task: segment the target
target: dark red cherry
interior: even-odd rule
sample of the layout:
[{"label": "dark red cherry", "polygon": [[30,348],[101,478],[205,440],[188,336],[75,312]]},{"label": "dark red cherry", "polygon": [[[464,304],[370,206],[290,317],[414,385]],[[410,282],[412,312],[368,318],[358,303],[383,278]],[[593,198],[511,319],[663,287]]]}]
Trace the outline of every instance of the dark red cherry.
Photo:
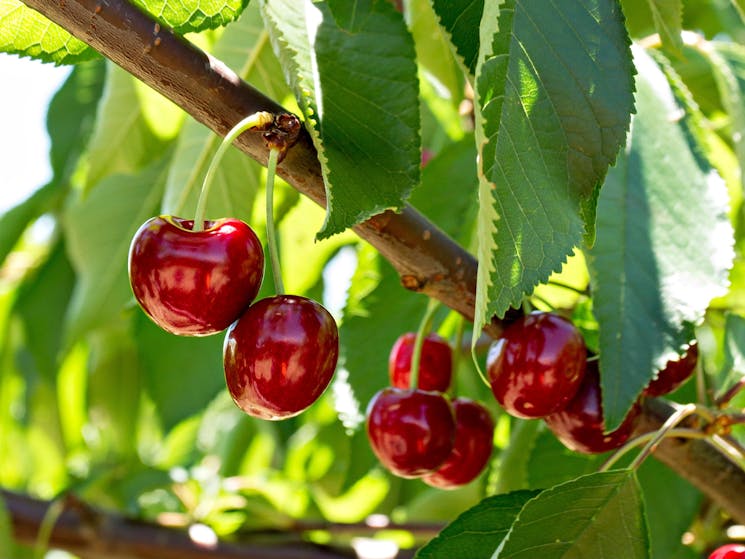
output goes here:
[{"label": "dark red cherry", "polygon": [[506,328],[501,337],[492,344],[487,357],[487,368],[492,391],[500,405],[511,415],[522,418],[540,418],[561,410],[575,394],[584,375],[586,364],[586,348],[582,336],[571,322],[555,314],[535,312],[522,317]]},{"label": "dark red cherry", "polygon": [[237,319],[256,297],[263,277],[264,257],[261,243],[251,228],[245,223],[236,219],[205,221],[203,231],[192,231],[193,221],[167,216],[158,216],[146,221],[135,234],[130,246],[128,263],[130,283],[136,299],[147,315],[163,329],[176,335],[203,336],[223,331]]},{"label": "dark red cherry", "polygon": [[[431,333],[423,340],[419,366],[418,387],[423,390],[446,392],[450,386],[452,375],[452,352],[448,342],[435,333]],[[416,333],[405,333],[398,338],[390,351],[388,364],[390,381],[392,386],[400,388],[410,388],[410,369],[416,337]]]},{"label": "dark red cherry", "polygon": [[709,556],[709,559],[745,559],[745,545],[739,544],[726,544],[715,549]]},{"label": "dark red cherry", "polygon": [[323,306],[307,298],[291,295],[278,295],[255,302],[227,331],[224,347],[224,368],[227,386],[234,401],[247,414],[264,419],[276,420],[294,416],[302,412],[317,400],[327,387],[334,373],[338,356],[338,331],[334,319]]},{"label": "dark red cherry", "polygon": [[694,372],[698,359],[698,347],[696,342],[692,342],[684,356],[677,360],[668,361],[665,367],[659,371],[656,378],[652,380],[643,393],[648,396],[661,396],[671,392],[683,384]]},{"label": "dark red cherry", "polygon": [[443,489],[455,489],[476,479],[486,466],[492,453],[493,445],[494,423],[488,410],[479,403],[466,398],[456,398],[452,402],[455,415],[456,429],[454,446],[450,455],[438,469],[422,478],[425,483]]},{"label": "dark red cherry", "polygon": [[438,468],[449,456],[453,448],[456,429],[453,410],[448,400],[441,393],[390,387],[378,392],[370,401],[367,411],[367,433],[373,451],[383,465],[391,472],[401,477],[408,478],[420,477]]},{"label": "dark red cherry", "polygon": [[605,452],[618,448],[628,440],[635,426],[641,411],[639,405],[635,403],[620,426],[612,432],[606,434],[602,410],[602,404],[600,382],[597,361],[591,361],[588,365],[586,373],[577,393],[563,410],[546,417],[545,421],[549,428],[566,447],[574,451],[588,454]]}]

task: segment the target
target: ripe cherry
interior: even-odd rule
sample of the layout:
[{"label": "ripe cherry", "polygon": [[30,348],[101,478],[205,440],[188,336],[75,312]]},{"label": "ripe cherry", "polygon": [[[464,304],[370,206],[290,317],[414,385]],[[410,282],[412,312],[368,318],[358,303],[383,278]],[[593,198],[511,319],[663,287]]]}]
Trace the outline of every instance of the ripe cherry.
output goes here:
[{"label": "ripe cherry", "polygon": [[561,410],[575,394],[584,375],[586,364],[586,348],[582,336],[570,321],[550,313],[532,313],[521,318],[506,328],[501,337],[492,344],[487,357],[487,370],[492,390],[498,402],[511,415],[522,418],[540,418]]},{"label": "ripe cherry", "polygon": [[224,347],[224,368],[227,386],[234,401],[247,414],[264,419],[276,420],[291,417],[302,412],[317,400],[327,387],[334,373],[338,356],[338,331],[334,319],[323,306],[307,298],[291,295],[278,295],[255,302],[227,331]]},{"label": "ripe cherry", "polygon": [[739,544],[726,544],[719,547],[710,554],[708,559],[745,559],[745,545]]},{"label": "ripe cherry", "polygon": [[471,482],[484,470],[492,453],[493,445],[494,423],[488,410],[480,404],[467,398],[457,398],[452,401],[455,417],[456,428],[454,446],[450,455],[438,469],[422,478],[425,483],[443,489],[453,489]]},{"label": "ripe cherry", "polygon": [[634,405],[618,428],[612,432],[605,433],[600,383],[597,361],[593,361],[588,364],[586,373],[577,393],[563,410],[546,417],[545,421],[549,428],[565,446],[574,451],[588,454],[604,452],[618,448],[628,440],[634,428],[640,413],[640,408],[638,404]]},{"label": "ripe cherry", "polygon": [[689,347],[684,356],[677,360],[668,361],[666,365],[650,383],[643,393],[648,396],[661,396],[671,392],[683,384],[694,372],[698,359],[698,345],[694,342]]},{"label": "ripe cherry", "polygon": [[383,465],[394,474],[406,478],[420,477],[431,472],[443,464],[452,452],[456,430],[453,410],[451,405],[443,394],[436,392],[389,387],[378,392],[370,401],[367,411],[367,433],[373,451]]},{"label": "ripe cherry", "polygon": [[129,252],[129,278],[135,298],[148,316],[163,329],[174,334],[190,336],[205,336],[225,330],[247,308],[257,295],[263,277],[264,257],[261,243],[251,228],[245,223],[236,219],[205,221],[203,231],[193,231],[193,221],[169,216],[157,216],[146,221],[134,235]]},{"label": "ripe cherry", "polygon": [[[434,333],[430,333],[423,341],[420,358],[418,382],[418,387],[422,389],[443,392],[447,391],[450,385],[452,376],[452,351],[446,340]],[[410,379],[411,365],[416,337],[416,333],[405,333],[398,338],[390,352],[388,364],[391,385],[400,388],[410,388]]]}]

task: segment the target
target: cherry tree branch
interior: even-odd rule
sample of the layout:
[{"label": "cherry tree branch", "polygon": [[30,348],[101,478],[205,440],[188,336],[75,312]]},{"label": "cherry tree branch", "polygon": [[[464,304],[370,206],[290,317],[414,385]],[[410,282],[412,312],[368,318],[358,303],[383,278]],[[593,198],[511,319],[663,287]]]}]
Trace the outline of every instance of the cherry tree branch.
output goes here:
[{"label": "cherry tree branch", "polygon": [[[378,530],[363,524],[341,525],[330,523],[300,524],[292,529],[290,537],[285,533],[260,532],[242,535],[240,539],[233,541],[219,541],[213,545],[198,544],[186,531],[130,519],[115,513],[96,509],[72,496],[63,499],[61,510],[52,530],[49,545],[69,551],[84,559],[325,559],[353,559],[358,556],[348,547],[313,544],[302,539],[302,533],[311,530],[326,530],[336,535],[338,540],[340,534],[348,536],[362,535],[371,536]],[[15,537],[21,543],[35,545],[39,530],[52,503],[5,490],[0,490],[0,500],[9,512]],[[419,534],[423,537],[433,537],[442,526],[430,524],[396,526]],[[396,559],[411,558],[412,552],[404,549]]]},{"label": "cherry tree branch", "polygon": [[[194,118],[221,136],[246,115],[262,110],[277,114],[284,112],[283,108],[244,82],[222,63],[171,32],[124,0],[22,0],[27,4],[87,43],[139,79],[173,101]],[[401,213],[385,212],[354,228],[359,236],[369,242],[393,265],[400,275],[403,286],[435,298],[472,321],[474,315],[477,261],[472,256],[413,208],[407,207]],[[722,455],[710,446],[702,446],[699,440],[662,444],[656,455],[680,475],[689,480],[741,522],[745,523],[745,500],[732,498],[745,493],[730,488],[745,488],[745,472],[722,462]],[[316,151],[308,134],[304,132],[278,168],[278,174],[299,191],[325,207],[325,190]],[[236,145],[249,156],[265,165],[269,153],[259,135],[247,133],[238,138]],[[645,407],[643,430],[658,429],[664,421],[665,409]],[[485,330],[495,338],[502,330],[504,321],[494,320]]]}]

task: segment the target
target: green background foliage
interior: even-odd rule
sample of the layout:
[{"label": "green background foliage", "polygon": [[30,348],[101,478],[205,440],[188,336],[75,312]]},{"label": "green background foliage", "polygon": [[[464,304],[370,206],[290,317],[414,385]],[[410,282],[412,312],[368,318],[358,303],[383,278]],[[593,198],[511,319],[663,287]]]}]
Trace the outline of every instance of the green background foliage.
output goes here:
[{"label": "green background foliage", "polygon": [[[472,338],[482,369],[486,353],[480,330],[488,320],[515,307],[549,309],[571,316],[600,360],[606,428],[616,427],[660,368],[697,338],[702,356],[696,379],[670,397],[707,405],[745,375],[744,150],[745,27],[742,2],[627,0],[406,1],[403,15],[386,0],[293,0],[142,2],[141,7],[221,60],[245,80],[302,117],[318,152],[329,202],[326,213],[281,181],[274,198],[286,288],[326,303],[340,325],[340,361],[332,386],[309,411],[283,423],[267,423],[244,416],[226,394],[221,363],[222,336],[184,340],[158,330],[137,307],[128,284],[126,259],[131,237],[143,221],[160,212],[192,217],[203,178],[220,138],[122,70],[16,0],[0,0],[0,51],[75,67],[48,107],[47,122],[53,178],[0,218],[0,486],[48,499],[68,490],[94,504],[152,521],[203,522],[223,537],[260,529],[287,530],[297,521],[361,522],[372,513],[388,515],[395,523],[439,522],[444,530],[417,553],[421,559],[451,558],[457,550],[483,558],[544,557],[611,557],[621,547],[633,558],[692,559],[721,536],[721,516],[701,514],[702,493],[650,458],[639,470],[597,471],[608,456],[581,456],[565,449],[543,425],[505,416],[479,377],[467,349]],[[492,460],[484,474],[466,487],[448,493],[385,473],[369,449],[363,423],[371,396],[388,384],[387,352],[400,334],[418,328],[427,297],[404,290],[393,267],[350,229],[373,215],[410,204],[480,260],[474,326],[444,307],[436,311],[434,328],[457,348],[454,393],[484,401],[497,421]],[[207,217],[236,216],[249,222],[264,240],[265,169],[231,148],[220,165],[207,207]],[[0,506],[0,556],[15,545]],[[40,218],[51,224],[43,240],[29,233]],[[410,533],[398,544],[422,546]],[[695,537],[691,547],[680,540],[687,530]],[[260,296],[274,292],[267,279]]]}]

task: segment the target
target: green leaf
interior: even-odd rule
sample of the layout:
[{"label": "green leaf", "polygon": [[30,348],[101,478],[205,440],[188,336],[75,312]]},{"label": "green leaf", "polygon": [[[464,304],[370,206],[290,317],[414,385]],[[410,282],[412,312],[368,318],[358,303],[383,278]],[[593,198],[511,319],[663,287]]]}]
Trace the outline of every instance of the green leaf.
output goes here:
[{"label": "green leaf", "polygon": [[50,160],[55,182],[65,182],[69,180],[76,168],[81,155],[93,130],[98,102],[102,94],[106,75],[106,63],[99,59],[88,63],[77,64],[50,102],[47,114],[46,124],[51,141]]},{"label": "green leaf", "polygon": [[165,166],[168,162],[165,158],[137,175],[115,175],[103,180],[87,197],[72,204],[64,214],[63,225],[67,238],[69,256],[78,275],[78,280],[66,319],[67,341],[72,342],[87,331],[112,319],[121,313],[125,304],[132,300],[127,271],[127,259],[131,239],[140,225],[154,214],[160,199],[165,178]]},{"label": "green leaf", "polygon": [[59,355],[62,345],[62,331],[60,327],[64,320],[75,282],[75,274],[67,257],[63,242],[58,242],[52,247],[49,257],[30,278],[24,281],[20,288],[14,306],[14,311],[20,317],[23,324],[26,345],[33,358],[36,368],[46,380],[54,382],[59,368]]},{"label": "green leaf", "polygon": [[440,534],[417,552],[416,559],[451,559],[457,557],[472,559],[489,559],[495,549],[508,533],[519,512],[528,501],[538,495],[540,491],[518,491],[510,493],[489,497],[462,514],[442,530]]},{"label": "green leaf", "polygon": [[683,16],[683,7],[682,0],[647,0],[649,7],[651,11],[656,29],[664,46],[676,53],[682,53],[683,43],[681,34],[682,30]]},{"label": "green leaf", "polygon": [[[239,20],[227,28],[215,45],[213,55],[237,72],[239,76],[271,98],[281,100],[289,93],[255,2],[249,6]],[[193,119],[189,119],[183,126],[170,167],[161,211],[167,214],[192,217],[195,211],[204,175],[222,139]],[[215,173],[206,208],[206,216],[213,218],[232,216],[248,221],[263,176],[261,167],[236,148],[229,148]]]},{"label": "green leaf", "polygon": [[166,432],[183,420],[205,409],[219,391],[225,389],[225,382],[222,367],[222,351],[223,335],[217,335],[199,338],[175,336],[164,331],[154,324],[139,310],[135,323],[135,336],[138,342],[138,353],[142,366],[144,386],[155,405],[157,413]]},{"label": "green leaf", "polygon": [[190,32],[197,32],[224,26],[238,18],[250,0],[190,0],[186,2],[171,0],[135,0],[134,3],[160,21],[173,29],[179,34]]},{"label": "green leaf", "polygon": [[479,50],[479,39],[474,30],[479,28],[484,10],[484,0],[432,0],[433,7],[440,21],[440,24],[448,35],[455,50],[469,72],[474,75],[476,71],[477,61]]},{"label": "green leaf", "polygon": [[569,450],[560,442],[551,431],[543,427],[534,441],[529,457],[527,459],[527,476],[529,488],[548,488],[568,481],[579,476],[594,473],[601,465],[608,455],[592,455],[580,454]]},{"label": "green leaf", "polygon": [[641,493],[634,472],[623,470],[591,474],[546,490],[525,504],[504,540],[493,556],[494,559],[528,558],[554,559],[575,559],[588,558],[609,559],[618,557],[619,550],[623,550],[624,559],[649,559],[649,542]]},{"label": "green leaf", "polygon": [[727,313],[724,329],[724,354],[723,373],[718,380],[716,387],[720,393],[732,386],[745,376],[745,317],[732,313]]},{"label": "green leaf", "polygon": [[415,41],[418,62],[449,92],[449,101],[455,104],[459,102],[463,95],[463,73],[455,57],[449,40],[441,26],[429,0],[411,0],[408,5],[408,12],[410,16],[409,26]]},{"label": "green leaf", "polygon": [[156,134],[147,121],[141,99],[138,94],[135,78],[112,63],[108,63],[105,86],[99,104],[95,122],[95,127],[89,142],[87,155],[89,166],[86,182],[86,192],[96,186],[103,178],[118,173],[135,173],[158,158],[164,152],[165,144]]},{"label": "green leaf", "polygon": [[691,149],[685,120],[680,120],[682,111],[661,71],[646,54],[639,52],[635,60],[639,75],[637,81],[637,109],[628,146],[608,176],[598,203],[597,244],[588,254],[593,285],[594,311],[599,323],[600,364],[606,429],[611,430],[620,424],[631,405],[656,372],[668,361],[683,353],[692,338],[692,326],[700,322],[711,299],[727,292],[727,276],[733,260],[733,233],[727,214],[727,190],[718,175]]},{"label": "green leaf", "polygon": [[[745,168],[745,115],[745,47],[737,44],[716,41],[709,44],[713,48],[700,49],[701,54],[709,58],[712,65],[714,77],[725,109],[729,118],[729,137],[734,147],[741,169]],[[745,179],[740,172],[742,185],[745,185]]]},{"label": "green leaf", "polygon": [[87,401],[90,421],[87,427],[86,441],[98,460],[109,461],[116,458],[134,457],[137,449],[136,426],[140,408],[142,379],[142,373],[137,354],[137,346],[130,332],[126,321],[118,321],[96,330],[89,338],[91,351],[89,364]]},{"label": "green leaf", "polygon": [[2,264],[18,242],[30,223],[46,211],[52,201],[58,197],[59,191],[57,185],[50,183],[37,190],[27,198],[0,216],[0,264]]},{"label": "green leaf", "polygon": [[28,7],[19,0],[0,0],[0,51],[34,58],[47,62],[53,62],[57,64],[75,64],[98,56],[97,52],[62,28],[34,10]]},{"label": "green leaf", "polygon": [[598,188],[624,139],[633,107],[633,68],[622,14],[617,2],[611,0],[573,1],[562,2],[510,1],[501,4],[498,21],[490,14],[484,14],[481,35],[493,39],[491,44],[482,42],[482,58],[477,75],[477,143],[481,150],[481,170],[479,230],[479,271],[477,293],[476,325],[479,330],[492,315],[503,316],[509,307],[520,305],[522,297],[560,268],[584,235],[593,239],[594,207]]},{"label": "green leaf", "polygon": [[312,134],[320,158],[327,194],[327,218],[318,236],[324,239],[390,208],[401,208],[419,179],[420,156],[418,84],[413,41],[399,13],[386,0],[375,0],[367,13],[356,14],[353,24],[359,27],[352,33],[338,27],[326,2],[279,0],[275,2],[262,1],[264,17],[275,47]]},{"label": "green leaf", "polygon": [[651,556],[655,559],[691,559],[698,556],[690,547],[682,543],[683,535],[696,521],[702,502],[702,494],[687,481],[676,475],[671,475],[670,469],[657,460],[646,460],[639,470],[638,477],[643,494],[651,545]]}]

